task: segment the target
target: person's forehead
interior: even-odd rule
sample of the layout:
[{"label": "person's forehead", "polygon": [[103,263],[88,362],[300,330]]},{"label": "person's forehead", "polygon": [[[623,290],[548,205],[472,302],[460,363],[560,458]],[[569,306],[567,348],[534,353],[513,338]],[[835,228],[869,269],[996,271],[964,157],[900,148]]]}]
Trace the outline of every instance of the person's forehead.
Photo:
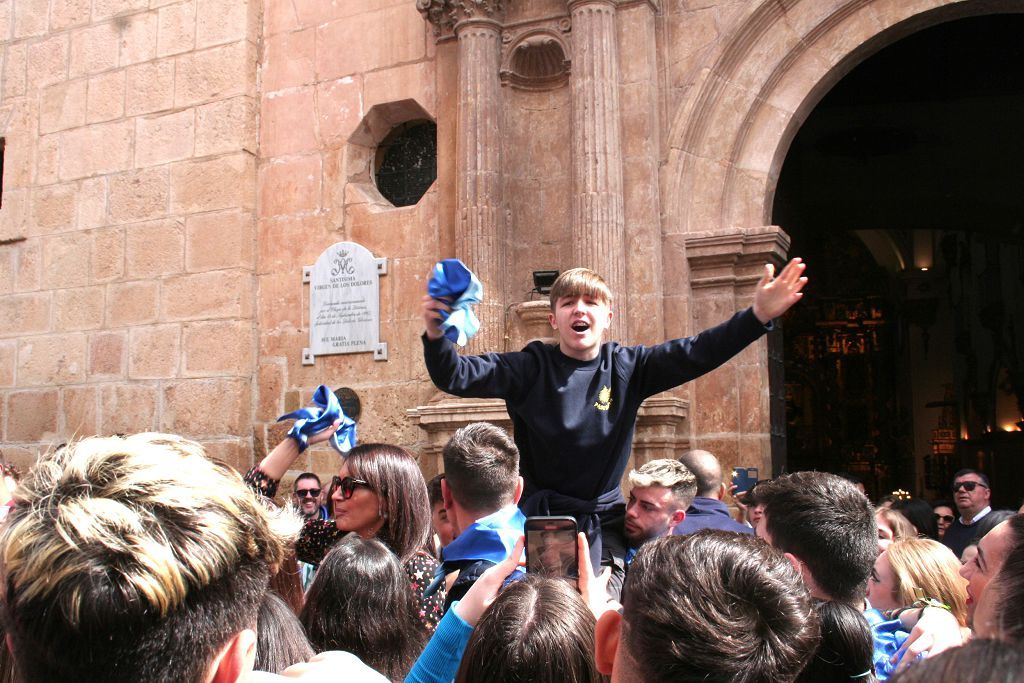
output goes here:
[{"label": "person's forehead", "polygon": [[979,552],[983,554],[987,563],[991,566],[994,565],[1001,565],[1003,559],[1008,552],[1011,535],[1008,521],[1004,521],[996,526],[979,541],[978,546]]},{"label": "person's forehead", "polygon": [[952,514],[952,507],[944,505],[934,507],[934,512],[940,514]]},{"label": "person's forehead", "polygon": [[974,473],[969,473],[960,476],[955,479],[954,484],[967,481],[972,481],[980,483],[984,483],[980,476]]},{"label": "person's forehead", "polygon": [[634,487],[632,490],[632,495],[639,500],[651,503],[661,504],[667,501],[673,495],[670,488],[658,485],[653,485],[646,487]]},{"label": "person's forehead", "polygon": [[310,477],[301,477],[295,480],[295,488],[297,489],[303,486],[308,486],[312,485],[319,486],[319,483],[316,478]]}]

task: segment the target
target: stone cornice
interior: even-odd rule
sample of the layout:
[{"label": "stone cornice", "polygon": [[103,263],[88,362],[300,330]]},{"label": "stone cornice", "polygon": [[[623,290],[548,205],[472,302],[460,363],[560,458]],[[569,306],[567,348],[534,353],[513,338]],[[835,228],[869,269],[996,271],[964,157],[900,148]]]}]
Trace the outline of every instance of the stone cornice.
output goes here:
[{"label": "stone cornice", "polygon": [[491,20],[499,23],[503,20],[506,6],[506,0],[417,0],[417,7],[426,20],[433,25],[435,36],[442,37],[451,36],[457,24],[464,21],[476,19]]}]

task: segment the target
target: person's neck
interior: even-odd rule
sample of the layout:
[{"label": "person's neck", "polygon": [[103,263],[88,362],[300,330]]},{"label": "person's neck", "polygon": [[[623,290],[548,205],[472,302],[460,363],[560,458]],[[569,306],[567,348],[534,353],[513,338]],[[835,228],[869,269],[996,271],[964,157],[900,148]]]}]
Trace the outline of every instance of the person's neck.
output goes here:
[{"label": "person's neck", "polygon": [[986,505],[976,510],[969,514],[965,511],[961,511],[961,517],[963,524],[970,525],[974,523],[976,519],[990,507]]},{"label": "person's neck", "polygon": [[456,503],[454,510],[454,520],[457,532],[461,533],[467,528],[479,520],[489,516],[508,506],[507,504],[492,510],[477,510],[475,511],[464,508]]}]

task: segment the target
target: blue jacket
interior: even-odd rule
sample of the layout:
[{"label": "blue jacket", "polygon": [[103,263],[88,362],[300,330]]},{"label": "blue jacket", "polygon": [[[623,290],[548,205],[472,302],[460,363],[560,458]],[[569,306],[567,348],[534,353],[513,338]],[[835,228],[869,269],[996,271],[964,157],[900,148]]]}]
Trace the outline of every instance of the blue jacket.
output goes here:
[{"label": "blue jacket", "polygon": [[673,535],[685,535],[693,533],[701,529],[709,528],[735,532],[743,534],[753,534],[753,529],[737,522],[731,517],[728,507],[721,501],[713,498],[697,497],[687,510],[685,519],[673,529]]}]

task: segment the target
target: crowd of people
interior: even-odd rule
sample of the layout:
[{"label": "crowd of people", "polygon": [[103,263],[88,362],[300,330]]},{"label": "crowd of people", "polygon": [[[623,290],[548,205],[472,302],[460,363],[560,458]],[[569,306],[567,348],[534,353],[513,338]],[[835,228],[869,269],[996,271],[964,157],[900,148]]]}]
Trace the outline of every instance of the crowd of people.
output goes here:
[{"label": "crowd of people", "polygon": [[[504,397],[515,427],[514,437],[491,423],[472,423],[457,430],[442,451],[443,474],[426,482],[414,453],[397,445],[367,442],[348,451],[329,481],[307,471],[295,477],[288,500],[277,501],[278,489],[305,447],[330,440],[339,423],[300,439],[286,438],[244,475],[207,457],[200,444],[168,433],[85,438],[44,453],[20,481],[0,482],[0,497],[11,498],[0,531],[0,620],[7,645],[0,660],[0,681],[237,681],[284,678],[314,681],[644,681],[1012,681],[1024,679],[1024,513],[991,511],[991,484],[983,472],[962,469],[951,481],[952,502],[892,501],[875,507],[852,478],[812,471],[784,474],[733,494],[716,455],[701,449],[628,467],[635,415],[643,399],[715,368],[757,337],[800,296],[803,267],[797,259],[776,278],[770,267],[755,290],[754,305],[711,331],[652,347],[622,347],[602,339],[611,317],[611,294],[596,275],[580,268],[563,274],[553,287],[551,320],[559,341],[514,354],[458,355],[441,330],[450,302],[425,300],[425,361],[435,384],[457,395]],[[542,531],[530,551],[524,533],[532,517],[567,519],[579,529],[574,546]],[[540,561],[547,571],[524,571],[524,552],[544,553],[556,546],[558,561]]]}]

